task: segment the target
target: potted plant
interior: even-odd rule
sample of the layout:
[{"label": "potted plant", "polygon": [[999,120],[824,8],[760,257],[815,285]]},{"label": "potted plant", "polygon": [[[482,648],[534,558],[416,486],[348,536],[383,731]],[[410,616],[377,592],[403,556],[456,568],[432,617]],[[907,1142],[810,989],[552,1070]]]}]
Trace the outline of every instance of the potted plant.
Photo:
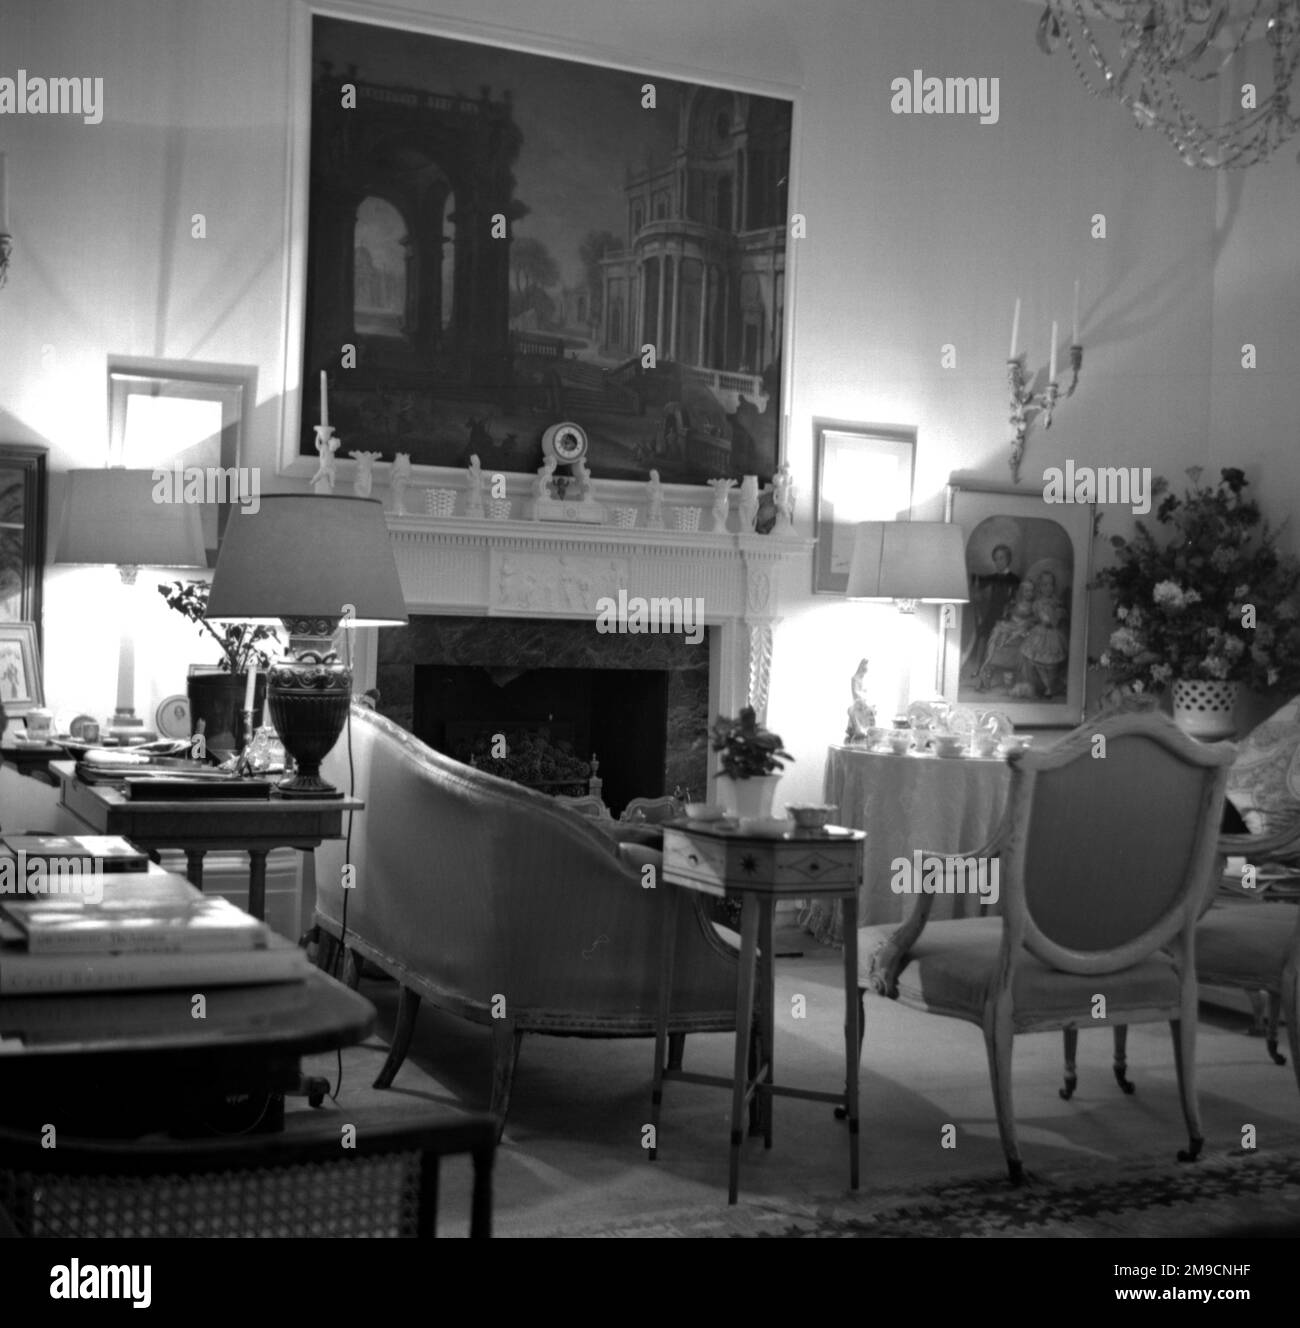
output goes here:
[{"label": "potted plant", "polygon": [[711,728],[711,748],[722,755],[718,776],[718,795],[731,813],[741,818],[763,818],[771,816],[775,792],[785,760],[795,759],[783,748],[781,738],[760,725],[753,707],[744,707],[735,719],[720,716]]},{"label": "potted plant", "polygon": [[210,584],[203,581],[178,581],[158,585],[158,590],[171,608],[209,634],[221,646],[222,658],[216,665],[191,665],[187,682],[192,732],[200,732],[200,720],[208,749],[214,753],[242,751],[248,736],[244,729],[244,703],[247,687],[247,673],[250,667],[258,670],[254,695],[254,715],[260,715],[266,694],[267,675],[273,655],[259,643],[268,642],[273,650],[280,643],[275,628],[266,624],[232,623],[214,625],[206,620]]},{"label": "potted plant", "polygon": [[1258,504],[1243,495],[1247,482],[1241,469],[1224,468],[1217,485],[1202,485],[1200,466],[1187,470],[1191,482],[1182,497],[1172,494],[1162,476],[1153,480],[1152,495],[1166,494],[1154,513],[1169,535],[1163,539],[1140,521],[1132,538],[1111,537],[1118,561],[1098,574],[1096,581],[1113,593],[1115,626],[1098,664],[1109,673],[1108,702],[1171,690],[1175,719],[1197,737],[1224,737],[1234,732],[1233,713],[1241,683],[1262,692],[1300,684],[1300,564],[1277,549],[1278,534],[1264,522]]}]

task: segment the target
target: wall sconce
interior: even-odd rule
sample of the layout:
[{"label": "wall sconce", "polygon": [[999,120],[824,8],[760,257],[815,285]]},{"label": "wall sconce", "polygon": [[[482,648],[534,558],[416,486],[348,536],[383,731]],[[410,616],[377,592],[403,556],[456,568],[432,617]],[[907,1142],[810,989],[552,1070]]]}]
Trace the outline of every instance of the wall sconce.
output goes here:
[{"label": "wall sconce", "polygon": [[[1013,319],[1013,326],[1007,368],[1010,408],[1009,421],[1016,432],[1010,444],[1009,464],[1013,481],[1019,484],[1019,473],[1029,427],[1036,414],[1042,413],[1044,429],[1051,427],[1053,412],[1060,395],[1060,388],[1057,376],[1057,353],[1058,323],[1052,321],[1047,388],[1042,392],[1036,393],[1026,387],[1028,379],[1017,347],[1021,302],[1017,297]],[[1064,395],[1069,398],[1076,391],[1084,353],[1078,332],[1079,283],[1076,279],[1074,289],[1073,327],[1069,356],[1072,379]]]},{"label": "wall sconce", "polygon": [[0,153],[0,288],[6,284],[12,249],[12,238],[9,225],[8,198],[6,183],[6,161],[4,153]]}]

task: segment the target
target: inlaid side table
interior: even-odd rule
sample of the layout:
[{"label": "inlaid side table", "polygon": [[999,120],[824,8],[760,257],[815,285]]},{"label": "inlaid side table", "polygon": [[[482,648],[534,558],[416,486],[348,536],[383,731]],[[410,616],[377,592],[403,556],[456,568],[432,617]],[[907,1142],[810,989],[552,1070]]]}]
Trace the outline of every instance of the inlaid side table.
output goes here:
[{"label": "inlaid side table", "polygon": [[[848,1120],[851,1189],[859,1185],[859,1020],[857,954],[857,894],[863,870],[864,832],[836,827],[815,831],[790,831],[778,838],[748,834],[727,825],[675,820],[664,824],[662,880],[665,886],[651,1119],[655,1146],[648,1150],[651,1161],[656,1158],[664,1081],[673,1078],[732,1090],[729,1203],[737,1202],[743,1115],[750,1100],[757,1099],[766,1148],[772,1146],[772,1097],[777,1095],[832,1102],[841,1107]],[[776,1085],[774,1079],[773,917],[778,899],[823,896],[842,899],[845,922],[844,967],[846,1076],[844,1092],[832,1093]],[[721,896],[731,889],[742,897],[741,946],[738,967],[734,1070],[731,1079],[665,1067],[677,917],[681,889]],[[747,1057],[757,983],[760,988],[759,1023],[761,1054],[753,1079],[749,1078]]]}]

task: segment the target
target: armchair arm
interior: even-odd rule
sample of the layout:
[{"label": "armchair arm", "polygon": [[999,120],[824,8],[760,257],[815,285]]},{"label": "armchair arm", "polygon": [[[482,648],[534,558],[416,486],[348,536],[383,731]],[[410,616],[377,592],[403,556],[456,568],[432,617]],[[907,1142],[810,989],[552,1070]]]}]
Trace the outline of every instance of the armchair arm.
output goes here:
[{"label": "armchair arm", "polygon": [[[916,899],[911,912],[907,918],[871,958],[869,984],[872,990],[891,999],[896,999],[898,976],[912,948],[922,933],[927,922],[936,896],[932,894],[919,894]],[[946,860],[973,857],[978,858],[999,856],[1010,821],[1009,807],[1001,823],[991,839],[974,853],[940,853],[923,849],[924,856]]]},{"label": "armchair arm", "polygon": [[1216,851],[1219,855],[1244,857],[1256,860],[1264,859],[1274,862],[1285,862],[1300,861],[1300,818],[1271,834],[1258,835],[1220,834]]}]

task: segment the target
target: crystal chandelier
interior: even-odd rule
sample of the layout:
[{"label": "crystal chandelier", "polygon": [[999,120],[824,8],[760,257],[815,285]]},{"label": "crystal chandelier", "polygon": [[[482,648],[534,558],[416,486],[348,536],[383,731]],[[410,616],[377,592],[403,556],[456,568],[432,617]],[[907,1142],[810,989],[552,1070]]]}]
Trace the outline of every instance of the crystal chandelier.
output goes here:
[{"label": "crystal chandelier", "polygon": [[[1300,120],[1290,104],[1290,86],[1300,60],[1300,0],[1048,0],[1038,28],[1038,45],[1050,55],[1063,39],[1078,74],[1091,94],[1117,100],[1130,109],[1139,128],[1155,127],[1165,134],[1188,165],[1210,169],[1246,167],[1264,160],[1300,127]],[[1179,84],[1211,83],[1225,75],[1237,54],[1261,33],[1271,55],[1272,88],[1247,83],[1228,95],[1239,110],[1220,125],[1206,126],[1184,99]]]}]

